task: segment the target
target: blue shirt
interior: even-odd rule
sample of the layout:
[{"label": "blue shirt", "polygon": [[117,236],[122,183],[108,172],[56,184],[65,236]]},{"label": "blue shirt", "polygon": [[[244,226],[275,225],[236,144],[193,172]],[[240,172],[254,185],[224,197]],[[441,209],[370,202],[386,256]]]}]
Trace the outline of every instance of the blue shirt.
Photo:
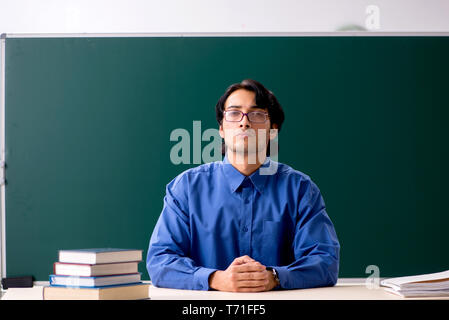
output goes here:
[{"label": "blue shirt", "polygon": [[[308,176],[286,165],[267,158],[264,164],[255,172],[247,177],[241,173],[230,164],[226,156],[222,161],[212,162],[184,171],[167,185],[163,208],[150,240],[146,264],[153,286],[197,290],[210,290],[208,278],[215,270],[225,270],[235,258],[247,255],[264,265],[275,268],[278,274],[281,287],[286,289],[305,288],[334,285],[338,277],[340,247],[334,227],[326,212],[325,203],[317,186]],[[277,169],[274,174],[268,175],[260,172],[275,165]]]}]

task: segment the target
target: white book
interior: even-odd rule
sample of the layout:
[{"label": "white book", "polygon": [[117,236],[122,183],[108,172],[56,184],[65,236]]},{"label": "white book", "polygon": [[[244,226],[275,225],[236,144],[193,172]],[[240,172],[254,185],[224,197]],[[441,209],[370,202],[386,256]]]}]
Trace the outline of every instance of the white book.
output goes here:
[{"label": "white book", "polygon": [[94,249],[87,249],[65,250],[59,250],[59,262],[69,263],[86,264],[94,264],[115,263],[119,262],[140,261],[142,260],[142,250],[132,249],[103,248],[96,248]]},{"label": "white book", "polygon": [[418,297],[449,297],[449,289],[443,290],[399,290],[391,288],[387,287],[389,288],[384,288],[385,291],[407,298]]},{"label": "white book", "polygon": [[385,279],[381,281],[381,285],[388,287],[394,290],[413,290],[417,291],[432,290],[449,290],[449,270],[443,272],[427,274],[411,276],[400,277],[392,278]]},{"label": "white book", "polygon": [[[124,300],[145,299],[149,299],[149,284],[140,283],[142,284],[124,285],[100,288],[79,288],[63,287],[47,286],[43,288],[43,299],[46,300]],[[68,309],[69,313],[70,309]]]},{"label": "white book", "polygon": [[101,264],[90,265],[84,264],[79,264],[63,263],[56,262],[54,265],[54,275],[80,276],[103,276],[110,275],[129,274],[138,272],[138,262],[115,263]]}]

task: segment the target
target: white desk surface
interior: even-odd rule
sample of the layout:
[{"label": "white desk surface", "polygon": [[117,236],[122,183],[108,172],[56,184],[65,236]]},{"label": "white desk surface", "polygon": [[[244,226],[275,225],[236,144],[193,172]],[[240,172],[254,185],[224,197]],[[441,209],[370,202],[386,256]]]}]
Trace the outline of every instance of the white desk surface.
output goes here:
[{"label": "white desk surface", "polygon": [[[294,290],[285,290],[254,293],[237,293],[212,291],[179,290],[175,289],[159,288],[150,285],[149,292],[149,296],[151,300],[412,300],[412,298],[405,298],[386,292],[383,287],[370,289],[365,285],[364,280],[350,279],[339,279],[336,286],[332,287],[317,288]],[[43,287],[49,284],[46,282],[36,282],[33,288],[11,288],[6,290],[1,298],[3,300],[43,300]],[[444,299],[448,300],[449,297],[434,297],[430,298],[418,298],[421,300],[425,299],[429,300]],[[147,280],[143,282],[149,283]]]}]

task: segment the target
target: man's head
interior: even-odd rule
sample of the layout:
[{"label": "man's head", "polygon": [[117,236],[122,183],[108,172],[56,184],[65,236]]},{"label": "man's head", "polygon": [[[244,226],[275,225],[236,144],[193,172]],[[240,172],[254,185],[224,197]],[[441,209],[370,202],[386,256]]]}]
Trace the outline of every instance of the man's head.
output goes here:
[{"label": "man's head", "polygon": [[[276,97],[260,83],[254,80],[247,79],[239,83],[229,86],[223,95],[218,101],[216,105],[216,118],[219,125],[220,136],[225,140],[226,148],[232,148],[234,152],[238,149],[248,151],[248,141],[253,138],[255,139],[255,145],[259,145],[259,140],[258,132],[266,131],[266,142],[261,144],[266,150],[266,154],[269,155],[269,149],[268,145],[270,137],[270,129],[275,129],[279,132],[282,126],[284,119],[284,112]],[[221,152],[225,154],[225,146]],[[252,133],[257,134],[252,137]]]}]

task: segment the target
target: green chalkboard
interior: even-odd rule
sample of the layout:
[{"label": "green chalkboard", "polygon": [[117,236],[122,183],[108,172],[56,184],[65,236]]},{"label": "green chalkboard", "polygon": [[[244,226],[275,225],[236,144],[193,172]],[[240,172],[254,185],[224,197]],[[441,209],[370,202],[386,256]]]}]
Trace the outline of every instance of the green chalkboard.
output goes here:
[{"label": "green chalkboard", "polygon": [[[177,141],[170,141],[170,133],[179,127],[187,130],[193,139],[193,121],[201,121],[201,132],[217,127],[214,108],[218,99],[229,85],[247,78],[257,79],[276,94],[287,115],[279,138],[279,160],[309,175],[320,188],[341,244],[340,277],[365,277],[367,265],[378,265],[381,277],[435,272],[449,269],[448,239],[449,211],[447,204],[449,173],[449,37],[343,37],[145,37],[7,38],[5,56],[6,188],[6,264],[8,276],[33,275],[36,280],[48,280],[59,249],[103,247],[140,248],[146,256],[149,239],[162,207],[166,184],[179,173],[198,164],[174,164],[170,160],[170,151]],[[144,279],[149,279],[143,261],[139,267]]]}]

